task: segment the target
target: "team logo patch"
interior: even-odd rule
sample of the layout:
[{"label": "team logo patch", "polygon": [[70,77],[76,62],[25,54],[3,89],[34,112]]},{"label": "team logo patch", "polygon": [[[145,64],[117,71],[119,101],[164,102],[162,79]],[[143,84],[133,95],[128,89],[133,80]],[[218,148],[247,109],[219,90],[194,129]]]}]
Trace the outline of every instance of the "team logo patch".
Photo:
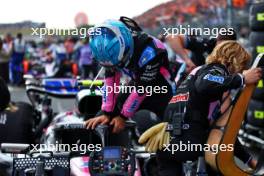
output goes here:
[{"label": "team logo patch", "polygon": [[212,74],[208,74],[206,75],[205,75],[203,79],[208,80],[213,82],[217,82],[218,83],[223,84],[224,80],[224,77],[220,76],[210,75]]},{"label": "team logo patch", "polygon": [[103,101],[105,104],[107,101],[107,93],[106,86],[102,86],[104,87],[99,91],[103,91],[100,93],[102,93]]},{"label": "team logo patch", "polygon": [[180,94],[173,96],[169,103],[172,104],[170,103],[184,102],[188,101],[189,99],[189,91],[188,93],[182,94]]},{"label": "team logo patch", "polygon": [[141,68],[142,67],[148,63],[150,61],[156,56],[155,51],[152,47],[147,47],[143,52],[139,60],[138,64]]},{"label": "team logo patch", "polygon": [[139,100],[135,100],[130,107],[128,111],[128,112],[132,112],[136,109],[139,102],[137,101]]}]

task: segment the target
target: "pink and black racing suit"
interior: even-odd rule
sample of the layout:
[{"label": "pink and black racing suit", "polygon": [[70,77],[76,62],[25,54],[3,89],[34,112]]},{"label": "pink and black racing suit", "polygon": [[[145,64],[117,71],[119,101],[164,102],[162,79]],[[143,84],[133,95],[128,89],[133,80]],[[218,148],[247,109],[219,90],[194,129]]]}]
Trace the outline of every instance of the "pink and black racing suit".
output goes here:
[{"label": "pink and black racing suit", "polygon": [[[168,102],[172,96],[173,92],[176,87],[170,72],[169,70],[167,52],[162,42],[155,38],[148,35],[142,42],[142,38],[138,37],[134,37],[134,53],[128,65],[124,68],[120,69],[108,68],[105,73],[105,84],[102,105],[101,109],[103,113],[112,117],[119,115],[124,118],[131,118],[138,109],[146,109],[154,112],[161,118]],[[120,79],[122,74],[126,74],[131,79],[124,89],[133,91],[122,91],[120,94],[116,91],[110,91],[111,89],[120,85]]]}]

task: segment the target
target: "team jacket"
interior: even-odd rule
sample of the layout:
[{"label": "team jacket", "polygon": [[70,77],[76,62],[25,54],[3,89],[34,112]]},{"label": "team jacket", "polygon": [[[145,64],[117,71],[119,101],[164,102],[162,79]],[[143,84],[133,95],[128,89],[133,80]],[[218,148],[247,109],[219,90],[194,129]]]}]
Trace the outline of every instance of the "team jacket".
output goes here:
[{"label": "team jacket", "polygon": [[[168,68],[168,63],[167,52],[162,42],[157,39],[150,36],[144,37],[138,37],[134,38],[134,53],[130,61],[129,65],[122,69],[106,69],[105,76],[105,86],[108,87],[119,86],[120,82],[120,78],[122,74],[128,75],[131,79],[130,85],[134,85],[137,89],[140,85],[141,87],[152,86],[166,86],[170,89],[175,89],[175,84]],[[133,91],[128,97],[124,103],[119,115],[126,118],[131,118],[140,105],[142,101],[146,98],[146,93],[139,92]],[[103,96],[102,106],[101,108],[104,114],[112,116],[117,100],[117,94],[113,92],[109,92],[105,89]]]},{"label": "team jacket", "polygon": [[241,87],[244,84],[243,77],[241,74],[230,75],[227,70],[223,65],[217,64],[209,64],[196,68],[177,88],[176,95],[172,98],[167,107],[165,111],[164,117],[168,122],[173,123],[173,118],[180,118],[182,126],[188,128],[192,126],[199,126],[203,129],[208,129],[209,123],[208,117],[211,104],[217,101],[221,101],[224,92]]}]

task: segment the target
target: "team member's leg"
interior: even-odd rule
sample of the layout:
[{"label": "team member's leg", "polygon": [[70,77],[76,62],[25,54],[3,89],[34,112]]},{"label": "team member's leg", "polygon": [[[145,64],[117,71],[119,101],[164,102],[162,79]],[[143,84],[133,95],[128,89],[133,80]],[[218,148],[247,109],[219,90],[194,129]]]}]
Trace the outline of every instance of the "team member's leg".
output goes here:
[{"label": "team member's leg", "polygon": [[3,79],[7,82],[5,83],[9,83],[9,63],[7,62],[8,63],[4,63],[3,66],[3,75],[4,73]]},{"label": "team member's leg", "polygon": [[5,76],[6,76],[4,68],[5,67],[5,63],[0,63],[0,77],[2,77],[6,82]]},{"label": "team member's leg", "polygon": [[93,65],[92,63],[92,68],[93,78],[97,75],[98,69],[97,64],[95,62]]},{"label": "team member's leg", "polygon": [[82,74],[84,79],[88,78],[89,76],[89,67],[87,65],[83,65],[82,68],[83,73]]},{"label": "team member's leg", "polygon": [[[204,130],[198,130],[198,128],[194,131],[183,131],[183,134],[180,136],[176,136],[171,140],[170,145],[171,146],[164,147],[161,151],[157,151],[157,160],[159,168],[159,174],[162,176],[166,176],[173,173],[174,172],[174,176],[178,174],[179,175],[181,175],[181,172],[176,173],[174,170],[177,165],[183,166],[182,165],[182,163],[188,161],[195,161],[197,160],[199,156],[203,156],[204,154],[203,144],[206,143],[207,136]],[[168,165],[167,164],[168,162],[172,163]]]}]

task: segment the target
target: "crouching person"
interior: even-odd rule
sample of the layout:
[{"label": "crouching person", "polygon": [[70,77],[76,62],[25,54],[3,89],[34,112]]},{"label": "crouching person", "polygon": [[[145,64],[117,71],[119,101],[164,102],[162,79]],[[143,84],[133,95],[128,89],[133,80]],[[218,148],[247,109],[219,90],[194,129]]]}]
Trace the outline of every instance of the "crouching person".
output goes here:
[{"label": "crouching person", "polygon": [[0,144],[3,143],[25,143],[32,144],[33,142],[33,134],[32,130],[33,118],[33,110],[32,106],[27,103],[21,102],[11,102],[10,93],[7,86],[5,82],[1,77],[0,80],[0,98],[1,96],[0,103]]},{"label": "crouching person", "polygon": [[[182,174],[182,163],[188,161],[193,161],[197,160],[199,156],[204,156],[203,148],[191,146],[205,146],[210,130],[210,121],[207,116],[210,116],[210,104],[217,101],[222,102],[227,101],[230,90],[239,88],[247,84],[257,83],[261,76],[261,69],[257,68],[246,70],[245,69],[251,56],[235,41],[225,41],[216,46],[212,53],[208,57],[205,65],[199,67],[193,70],[190,74],[177,88],[176,95],[172,98],[165,111],[164,117],[166,122],[173,125],[173,130],[171,134],[170,143],[167,138],[164,143],[169,142],[168,148],[162,149],[162,144],[157,148],[161,149],[157,151],[157,160],[159,168],[159,176],[173,176]],[[147,149],[151,151],[155,150],[155,144],[159,142],[149,142],[150,135],[144,136],[144,133],[140,140],[141,143],[147,143]],[[167,127],[167,123],[163,123],[162,128],[164,132]],[[250,156],[245,157],[245,162]],[[168,131],[163,134],[167,135]],[[243,151],[241,154],[246,155]]]}]

